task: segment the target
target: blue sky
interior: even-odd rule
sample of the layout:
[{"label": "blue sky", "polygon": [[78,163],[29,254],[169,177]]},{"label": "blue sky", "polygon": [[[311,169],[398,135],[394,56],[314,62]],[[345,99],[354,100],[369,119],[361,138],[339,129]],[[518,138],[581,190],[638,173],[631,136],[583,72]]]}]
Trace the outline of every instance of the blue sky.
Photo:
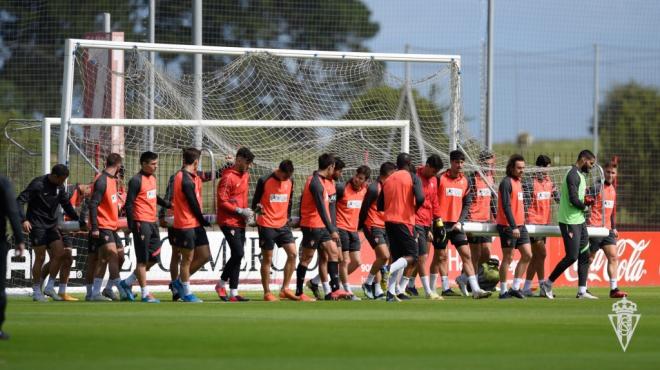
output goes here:
[{"label": "blue sky", "polygon": [[[513,141],[519,132],[527,131],[537,138],[561,138],[588,137],[593,109],[593,86],[594,44],[599,44],[601,49],[599,89],[602,102],[606,92],[613,84],[627,82],[632,79],[647,85],[660,86],[660,1],[650,0],[640,1],[555,0],[551,1],[495,0],[494,55],[494,142]],[[458,54],[463,55],[463,91],[465,115],[469,118],[469,127],[474,135],[479,135],[481,102],[479,94],[483,53],[480,48],[485,38],[487,0],[364,0],[372,12],[372,19],[380,23],[380,33],[367,44],[375,52],[403,52],[405,44],[410,44],[414,52]],[[394,66],[391,71],[398,73]]]}]

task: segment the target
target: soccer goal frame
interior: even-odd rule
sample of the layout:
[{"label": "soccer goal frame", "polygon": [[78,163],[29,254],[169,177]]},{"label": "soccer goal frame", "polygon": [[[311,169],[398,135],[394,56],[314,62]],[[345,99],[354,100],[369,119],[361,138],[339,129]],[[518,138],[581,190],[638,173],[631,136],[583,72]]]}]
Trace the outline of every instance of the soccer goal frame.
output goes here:
[{"label": "soccer goal frame", "polygon": [[[107,121],[72,118],[76,51],[80,49],[131,50],[150,52],[238,56],[250,53],[268,53],[275,56],[327,60],[370,60],[388,62],[441,63],[451,64],[452,69],[452,101],[450,109],[450,120],[449,139],[451,148],[456,148],[458,140],[460,113],[460,79],[461,57],[457,55],[442,55],[395,53],[378,53],[277,49],[210,46],[109,41],[101,40],[67,39],[65,45],[62,97],[61,105],[59,145],[58,150],[58,162],[65,164],[67,156],[69,124],[77,124],[99,122],[98,124],[110,126],[133,125],[131,120],[108,119]],[[279,127],[384,127],[382,121],[319,121],[291,121],[279,124],[291,126],[270,126]],[[240,127],[240,125],[254,125],[252,127],[265,127],[264,123],[272,123],[276,121],[207,121],[199,119],[187,121],[189,125],[199,127],[203,125],[227,125],[231,127]],[[184,121],[172,120],[158,120],[148,119],[134,123],[146,127],[159,124],[166,125],[180,125]],[[407,151],[408,145],[402,145],[402,150]],[[409,136],[409,127],[406,134],[401,137]],[[194,142],[199,143],[200,139],[196,137]],[[402,127],[401,123],[397,123],[398,127]]]}]

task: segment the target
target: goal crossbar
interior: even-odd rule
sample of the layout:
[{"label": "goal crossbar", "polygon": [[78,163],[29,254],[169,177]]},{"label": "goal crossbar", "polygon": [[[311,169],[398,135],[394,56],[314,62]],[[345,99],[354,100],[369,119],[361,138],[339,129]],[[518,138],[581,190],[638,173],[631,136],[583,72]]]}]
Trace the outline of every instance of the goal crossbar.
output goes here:
[{"label": "goal crossbar", "polygon": [[372,53],[360,52],[326,51],[284,49],[255,48],[193,45],[110,41],[103,40],[67,39],[71,47],[80,48],[147,51],[189,54],[228,55],[242,55],[250,53],[268,53],[276,56],[333,60],[366,60],[427,63],[446,63],[455,62],[460,66],[461,55],[410,54],[402,53]]}]

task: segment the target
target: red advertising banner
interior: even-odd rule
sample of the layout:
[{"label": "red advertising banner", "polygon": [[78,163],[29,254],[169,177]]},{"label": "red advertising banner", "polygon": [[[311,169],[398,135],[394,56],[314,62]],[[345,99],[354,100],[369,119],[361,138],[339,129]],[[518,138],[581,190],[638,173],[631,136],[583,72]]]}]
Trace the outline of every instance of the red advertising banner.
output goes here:
[{"label": "red advertising banner", "polygon": [[[660,232],[620,232],[617,244],[617,251],[619,258],[619,264],[618,273],[620,286],[639,286],[660,285]],[[607,272],[607,259],[601,249],[596,255],[590,267],[588,286],[609,286],[609,278]],[[361,254],[362,266],[349,277],[352,284],[361,284],[366,278],[374,258],[373,250],[363,238]],[[546,277],[564,256],[564,250],[561,238],[556,237],[547,239]],[[449,276],[452,281],[459,275],[462,268],[462,264],[459,255],[450,243],[449,247]],[[555,283],[556,286],[577,286],[577,265],[573,264]],[[499,238],[494,238],[491,255],[501,260],[501,250]],[[513,278],[516,261],[510,266],[509,279]],[[516,251],[514,255],[515,260],[519,259],[519,255]]]}]

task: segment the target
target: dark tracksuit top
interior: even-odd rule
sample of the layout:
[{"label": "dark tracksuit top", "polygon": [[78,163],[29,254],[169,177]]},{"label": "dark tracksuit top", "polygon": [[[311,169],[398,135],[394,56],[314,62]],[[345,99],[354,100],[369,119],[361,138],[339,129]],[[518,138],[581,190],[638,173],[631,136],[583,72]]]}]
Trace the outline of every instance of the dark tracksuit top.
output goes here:
[{"label": "dark tracksuit top", "polygon": [[[23,243],[24,241],[24,237],[21,225],[21,217],[17,205],[13,187],[9,179],[4,176],[0,175],[0,199],[4,204],[6,206],[0,207],[0,239],[1,237],[0,244],[4,244],[6,239],[7,225],[8,220],[13,231],[14,239],[16,244]],[[5,261],[0,261],[0,263],[5,263]],[[4,282],[4,276],[2,278]]]},{"label": "dark tracksuit top", "polygon": [[[63,209],[69,218],[73,220],[79,220],[78,215],[70,202],[69,195],[64,185],[56,185],[51,183],[48,179],[48,175],[43,175],[33,179],[25,190],[16,199],[19,215],[23,221],[28,220],[34,228],[49,229],[58,226],[59,217],[58,210],[60,206]],[[23,214],[23,208],[27,202],[27,213]]]}]

